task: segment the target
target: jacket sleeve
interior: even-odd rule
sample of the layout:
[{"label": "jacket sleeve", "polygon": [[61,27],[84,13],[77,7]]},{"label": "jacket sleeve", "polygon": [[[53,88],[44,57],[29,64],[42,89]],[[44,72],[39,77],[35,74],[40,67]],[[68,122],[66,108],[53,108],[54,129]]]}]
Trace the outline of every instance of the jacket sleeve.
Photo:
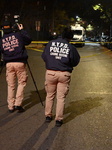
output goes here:
[{"label": "jacket sleeve", "polygon": [[2,48],[2,42],[0,38],[0,56],[3,51]]},{"label": "jacket sleeve", "polygon": [[76,48],[72,45],[71,46],[70,56],[70,60],[72,67],[74,67],[78,65],[80,61],[80,56]]},{"label": "jacket sleeve", "polygon": [[46,56],[47,50],[49,47],[49,42],[44,49],[44,50],[41,56],[45,63],[46,59]]},{"label": "jacket sleeve", "polygon": [[22,29],[20,32],[23,38],[24,44],[25,45],[29,45],[30,44],[32,40],[28,33],[26,33],[28,32]]},{"label": "jacket sleeve", "polygon": [[41,56],[44,61],[45,61],[45,48]]},{"label": "jacket sleeve", "polygon": [[0,57],[1,55],[1,39],[0,41]]}]

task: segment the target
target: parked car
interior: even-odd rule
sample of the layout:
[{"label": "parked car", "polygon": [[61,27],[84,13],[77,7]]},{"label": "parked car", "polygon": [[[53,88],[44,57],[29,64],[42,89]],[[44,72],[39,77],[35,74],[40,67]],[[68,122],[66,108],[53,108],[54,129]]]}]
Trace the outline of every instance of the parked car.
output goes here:
[{"label": "parked car", "polygon": [[107,35],[103,35],[105,36],[102,36],[100,41],[102,46],[106,46],[107,48],[107,43],[109,39],[109,36]]},{"label": "parked car", "polygon": [[108,41],[106,46],[107,48],[112,50],[112,37],[110,37],[109,36]]}]

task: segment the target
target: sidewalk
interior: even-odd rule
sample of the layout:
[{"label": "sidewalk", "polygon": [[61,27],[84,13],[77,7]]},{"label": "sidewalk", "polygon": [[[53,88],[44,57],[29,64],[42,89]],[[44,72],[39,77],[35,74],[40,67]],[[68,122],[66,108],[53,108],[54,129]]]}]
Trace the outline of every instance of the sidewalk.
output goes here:
[{"label": "sidewalk", "polygon": [[43,48],[44,46],[44,45],[40,43],[41,44],[37,43],[32,43],[29,45],[25,47],[30,49],[31,48],[36,48],[34,49],[38,48],[36,49],[40,48]]},{"label": "sidewalk", "polygon": [[[23,104],[26,110],[24,113],[19,114],[15,111],[14,113],[10,114],[7,107],[7,88],[5,76],[5,67],[0,76],[0,149],[3,150],[112,150],[112,90],[111,77],[112,71],[111,67],[112,61],[108,55],[103,54],[101,55],[89,58],[82,58],[80,65],[73,71],[72,76],[72,81],[70,85],[70,90],[66,100],[64,115],[64,124],[60,127],[55,127],[55,121],[53,116],[53,120],[49,123],[45,123],[44,107],[41,104],[33,82],[28,70],[28,74],[29,76],[27,85],[25,89],[25,98]],[[45,65],[41,57],[41,52],[30,50],[28,51],[29,57],[29,63],[40,94],[43,101],[45,104],[45,97],[46,95],[44,87],[45,75]],[[80,49],[79,52],[83,55],[87,55],[90,50],[90,47],[86,47],[85,49]],[[55,110],[56,100],[55,102],[53,112],[55,116]],[[92,54],[96,53],[92,48]],[[35,46],[34,44],[30,46]]]}]

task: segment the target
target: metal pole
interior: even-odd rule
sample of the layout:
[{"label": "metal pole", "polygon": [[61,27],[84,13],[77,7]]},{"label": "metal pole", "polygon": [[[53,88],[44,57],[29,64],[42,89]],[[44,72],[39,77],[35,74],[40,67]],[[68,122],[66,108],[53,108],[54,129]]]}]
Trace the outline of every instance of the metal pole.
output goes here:
[{"label": "metal pole", "polygon": [[27,60],[27,65],[32,78],[34,84],[36,89],[36,91],[39,97],[40,101],[43,107],[45,105],[43,103],[40,95],[35,81],[32,73],[28,62]]},{"label": "metal pole", "polygon": [[3,65],[0,70],[0,76],[4,67]]},{"label": "metal pole", "polygon": [[5,65],[4,61],[1,66],[0,72],[0,76]]}]

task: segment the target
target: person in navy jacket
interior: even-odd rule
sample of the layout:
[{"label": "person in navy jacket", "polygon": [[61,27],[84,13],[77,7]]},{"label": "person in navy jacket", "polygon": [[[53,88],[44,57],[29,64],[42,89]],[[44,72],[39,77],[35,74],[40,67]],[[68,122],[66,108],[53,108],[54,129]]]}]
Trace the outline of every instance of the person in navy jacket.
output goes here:
[{"label": "person in navy jacket", "polygon": [[57,96],[56,113],[55,119],[56,123],[56,126],[61,126],[63,122],[63,116],[65,101],[66,95],[68,94],[70,81],[71,77],[71,74],[73,70],[73,67],[75,67],[79,64],[80,60],[80,56],[76,48],[71,44],[69,42],[72,38],[73,37],[73,33],[69,28],[65,28],[61,36],[60,36],[56,39],[50,41],[46,46],[43,53],[42,54],[42,58],[44,61],[46,66],[45,85],[46,93],[47,93],[46,97],[45,114],[46,118],[46,122],[50,122],[52,119],[52,112],[54,100],[55,96]]},{"label": "person in navy jacket", "polygon": [[[25,45],[27,45],[31,43],[31,39],[27,32],[23,29],[23,25],[21,24],[17,24],[18,28],[18,31],[14,32],[14,31],[10,22],[9,21],[5,21],[2,26],[4,34],[0,41],[0,51],[2,52],[3,56],[3,61],[5,62],[6,66],[6,79],[8,87],[8,93],[7,97],[8,107],[10,113],[15,112],[13,111],[18,110],[18,112],[22,112],[24,111],[24,107],[23,109],[22,104],[24,96],[24,89],[26,85],[28,76],[27,74],[26,65],[28,57],[27,52],[26,48],[25,50]],[[18,80],[17,92],[16,89],[16,76]]]}]

